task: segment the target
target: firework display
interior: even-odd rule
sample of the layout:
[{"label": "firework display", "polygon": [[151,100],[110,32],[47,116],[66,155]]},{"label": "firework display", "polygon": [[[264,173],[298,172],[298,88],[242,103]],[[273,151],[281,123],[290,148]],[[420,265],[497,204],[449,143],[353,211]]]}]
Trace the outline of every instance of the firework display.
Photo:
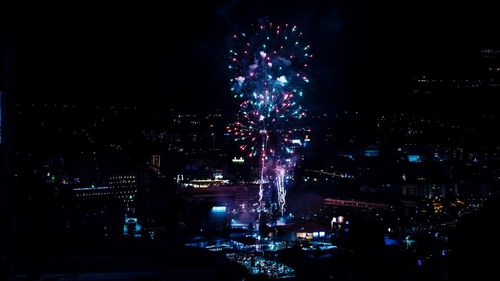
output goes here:
[{"label": "firework display", "polygon": [[285,184],[287,176],[293,168],[295,159],[295,150],[291,137],[300,129],[299,120],[304,117],[306,113],[300,102],[304,95],[303,88],[309,81],[307,74],[308,62],[313,56],[310,52],[310,45],[302,42],[302,34],[296,26],[287,24],[279,25],[267,22],[253,26],[253,31],[246,33],[238,33],[233,35],[229,58],[230,84],[233,95],[239,105],[236,119],[227,129],[239,144],[239,148],[249,157],[255,157],[259,159],[260,166],[260,181],[259,202],[263,201],[264,185],[269,182],[275,183],[277,189],[279,209],[283,214],[285,203]]}]

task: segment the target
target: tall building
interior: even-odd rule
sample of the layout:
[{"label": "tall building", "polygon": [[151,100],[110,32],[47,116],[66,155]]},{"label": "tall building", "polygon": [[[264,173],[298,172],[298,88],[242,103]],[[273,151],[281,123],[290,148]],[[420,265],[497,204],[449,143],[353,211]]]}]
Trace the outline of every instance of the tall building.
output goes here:
[{"label": "tall building", "polygon": [[121,199],[125,202],[133,202],[137,194],[138,189],[138,185],[137,176],[131,173],[132,174],[120,174],[114,175],[109,178],[108,183],[110,189],[115,192],[116,196]]}]

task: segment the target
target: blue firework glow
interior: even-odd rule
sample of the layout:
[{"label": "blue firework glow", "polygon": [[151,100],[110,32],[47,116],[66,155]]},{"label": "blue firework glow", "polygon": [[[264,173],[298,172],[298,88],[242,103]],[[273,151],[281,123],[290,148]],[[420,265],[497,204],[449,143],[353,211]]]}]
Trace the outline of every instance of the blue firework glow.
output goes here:
[{"label": "blue firework glow", "polygon": [[[294,26],[286,24],[277,26],[269,21],[255,26],[251,33],[240,33],[232,35],[232,47],[229,51],[229,65],[231,90],[239,105],[236,121],[226,128],[240,144],[239,148],[250,157],[260,157],[261,165],[261,185],[265,181],[264,170],[266,166],[273,165],[268,170],[278,170],[289,169],[290,162],[295,152],[290,137],[293,133],[299,129],[298,121],[305,116],[305,109],[301,106],[300,101],[303,97],[303,89],[309,80],[306,74],[308,69],[308,62],[313,56],[310,51],[310,45],[302,42],[302,33]],[[283,176],[283,171],[274,175]],[[262,187],[259,194],[262,201]]]}]

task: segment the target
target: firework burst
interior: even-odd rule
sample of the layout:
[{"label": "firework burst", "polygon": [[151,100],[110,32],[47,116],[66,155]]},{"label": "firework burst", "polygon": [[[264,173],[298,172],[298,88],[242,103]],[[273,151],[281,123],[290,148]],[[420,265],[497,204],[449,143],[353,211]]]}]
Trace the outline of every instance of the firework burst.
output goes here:
[{"label": "firework burst", "polygon": [[302,33],[293,25],[277,25],[270,22],[266,22],[253,26],[253,32],[247,33],[239,33],[232,36],[232,46],[229,52],[229,60],[228,69],[230,73],[230,82],[231,90],[239,106],[236,120],[226,128],[238,143],[241,150],[250,157],[258,157],[261,163],[259,202],[263,199],[263,184],[266,180],[265,175],[266,168],[274,173],[279,193],[283,196],[279,201],[280,209],[284,209],[284,183],[290,164],[275,164],[289,162],[294,158],[294,148],[291,142],[291,135],[299,129],[298,122],[306,113],[300,102],[303,97],[303,89],[309,82],[307,74],[308,62],[313,56],[310,51],[310,45],[302,42]]}]

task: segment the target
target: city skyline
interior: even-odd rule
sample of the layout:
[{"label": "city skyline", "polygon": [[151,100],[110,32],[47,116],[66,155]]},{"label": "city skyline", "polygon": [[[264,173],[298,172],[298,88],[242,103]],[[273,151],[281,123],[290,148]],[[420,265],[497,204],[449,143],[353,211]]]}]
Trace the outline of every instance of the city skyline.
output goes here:
[{"label": "city skyline", "polygon": [[53,280],[107,280],[126,281],[149,280],[254,280],[438,280],[487,279],[497,273],[495,256],[500,251],[495,223],[500,213],[500,137],[496,133],[500,120],[500,40],[497,34],[500,23],[492,4],[482,1],[467,4],[426,1],[387,3],[368,1],[273,1],[217,0],[199,3],[185,2],[153,7],[132,3],[105,7],[39,4],[30,8],[7,6],[0,13],[0,281]]}]

